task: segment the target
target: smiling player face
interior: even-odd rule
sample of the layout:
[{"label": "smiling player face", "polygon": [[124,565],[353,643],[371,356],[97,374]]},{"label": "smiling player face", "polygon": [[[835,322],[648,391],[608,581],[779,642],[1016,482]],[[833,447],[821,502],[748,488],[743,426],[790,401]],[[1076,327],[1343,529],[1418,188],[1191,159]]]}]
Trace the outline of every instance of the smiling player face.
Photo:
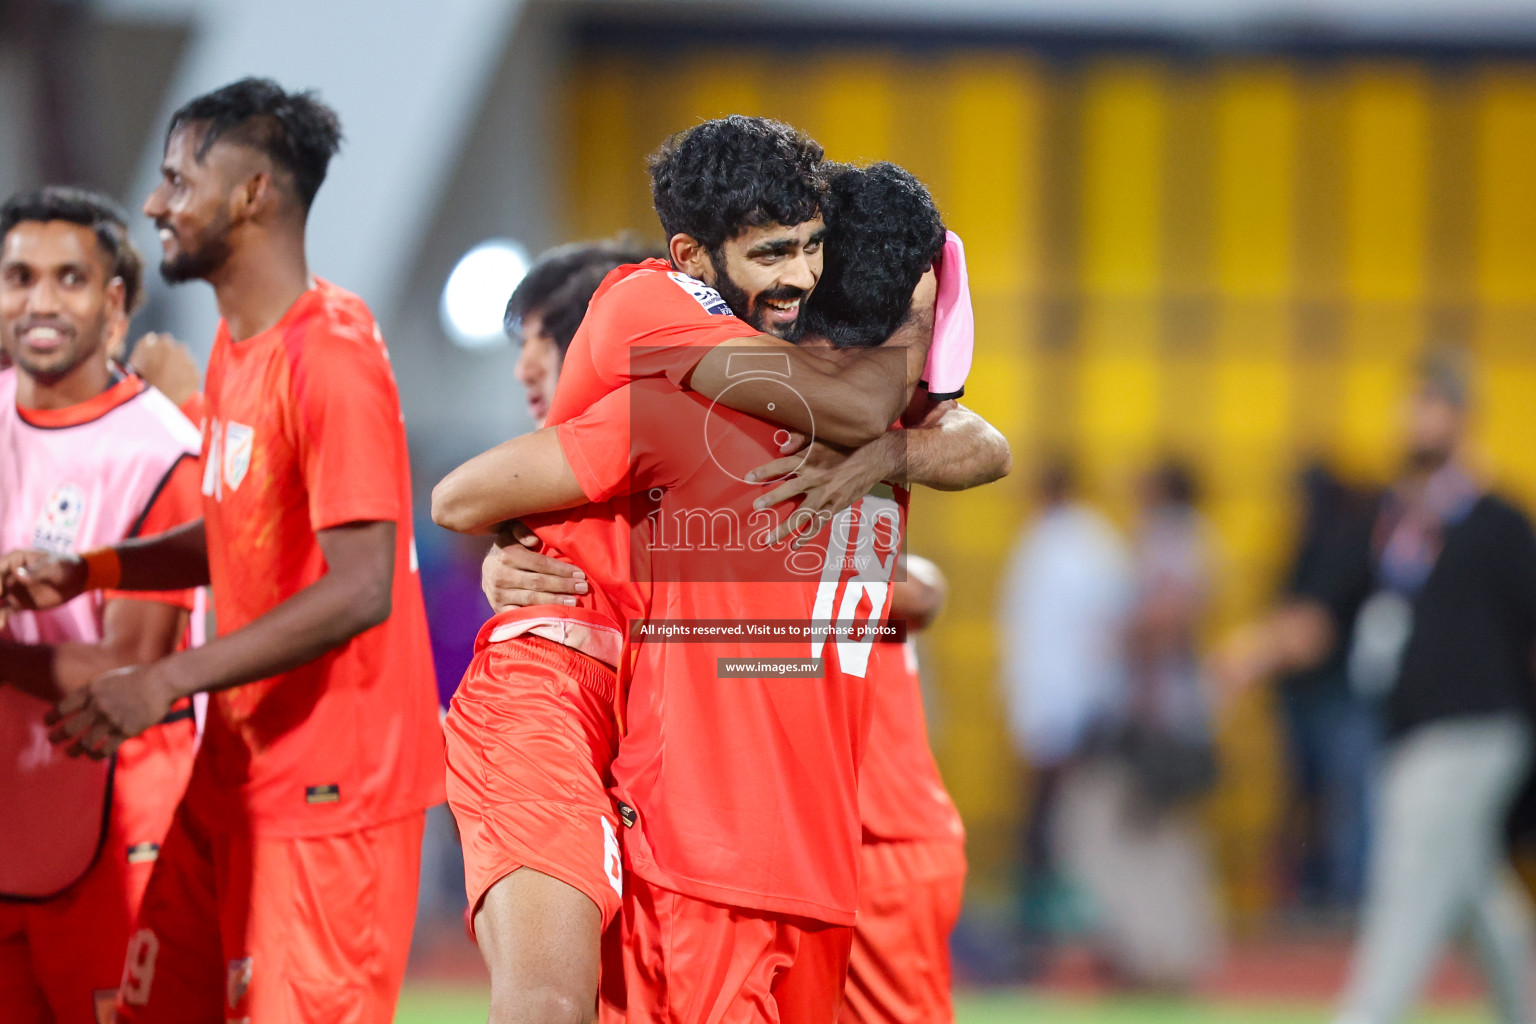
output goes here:
[{"label": "smiling player face", "polygon": [[176,130],[167,141],[161,168],[161,181],[146,200],[142,212],[156,223],[162,245],[161,275],[169,284],[208,278],[225,266],[231,251],[231,234],[234,219],[229,208],[232,185],[250,170],[251,152],[243,147],[217,142],[199,157],[202,130],[194,124]]},{"label": "smiling player face", "polygon": [[796,341],[802,306],[819,281],[823,268],[823,247],[827,230],[821,215],[793,227],[779,224],[751,227],[724,243],[718,256],[709,256],[715,279],[705,281],[716,288],[738,317],[761,332]]},{"label": "smiling player face", "polygon": [[99,362],[105,370],[105,345],[113,327],[125,319],[123,282],[115,276],[91,228],[64,221],[22,222],[7,232],[0,253],[0,339],[8,356],[29,376],[46,385],[55,385],[82,367]]}]

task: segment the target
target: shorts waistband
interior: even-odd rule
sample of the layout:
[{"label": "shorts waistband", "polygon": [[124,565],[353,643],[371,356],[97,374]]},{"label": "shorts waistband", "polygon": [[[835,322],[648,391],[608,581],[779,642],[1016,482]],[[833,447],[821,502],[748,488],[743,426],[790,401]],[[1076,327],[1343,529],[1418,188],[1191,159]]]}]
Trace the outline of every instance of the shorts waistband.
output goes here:
[{"label": "shorts waistband", "polygon": [[602,662],[578,650],[529,632],[500,643],[507,645],[516,645],[516,656],[556,668],[611,705],[615,695],[617,682],[616,671]]}]

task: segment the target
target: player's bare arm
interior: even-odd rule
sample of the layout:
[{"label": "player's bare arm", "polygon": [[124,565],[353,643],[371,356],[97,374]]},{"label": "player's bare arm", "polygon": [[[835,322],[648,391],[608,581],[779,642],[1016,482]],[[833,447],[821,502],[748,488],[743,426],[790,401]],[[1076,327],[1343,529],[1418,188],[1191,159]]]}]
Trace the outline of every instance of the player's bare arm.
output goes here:
[{"label": "player's bare arm", "polygon": [[907,429],[890,430],[869,444],[850,451],[816,442],[804,453],[797,451],[754,470],[748,477],[775,485],[753,503],[757,508],[768,508],[803,494],[802,501],[769,538],[772,544],[798,533],[796,544],[806,543],[834,513],[850,506],[881,480],[906,487],[919,485],[940,490],[964,490],[1004,477],[1011,469],[1011,454],[1006,439],[986,420],[952,399],[934,404],[921,394],[909,412]]},{"label": "player's bare arm", "polygon": [[[571,508],[587,501],[569,467],[553,429],[548,428],[504,442],[460,466],[433,488],[432,519],[443,527],[467,534],[492,533],[501,523],[530,514]],[[695,383],[703,369],[707,388],[721,382],[726,404],[751,414],[755,399],[762,399],[762,418],[786,426],[823,422],[820,418],[804,419],[807,407],[785,399],[783,377],[768,376],[731,383],[726,377],[716,383],[710,376],[715,370],[705,368],[717,357],[739,347],[729,342],[722,344],[693,371]],[[868,369],[888,382],[875,393],[898,394],[889,384],[892,361],[900,342],[900,333],[880,348],[835,353],[839,358],[824,359],[809,350],[775,338],[765,337],[796,357],[792,365],[825,364],[816,374],[827,373],[832,380]],[[877,401],[881,426],[878,438],[895,418]],[[919,310],[907,323],[926,323],[926,336],[931,338],[931,315],[924,318]],[[931,301],[920,286],[914,298],[914,309]],[[829,403],[835,400],[836,391],[817,392],[813,384],[811,390]],[[885,367],[856,358],[869,355],[881,355]],[[795,391],[801,392],[802,378],[790,372]],[[922,371],[920,359],[914,375]],[[849,423],[860,414],[851,414]]]},{"label": "player's bare arm", "polygon": [[904,440],[893,476],[887,477],[890,482],[905,486],[923,486],[937,490],[964,490],[1000,479],[1011,471],[1011,452],[1006,438],[984,418],[954,400],[928,404],[929,408],[911,423],[906,436],[882,438],[883,444],[892,445]]},{"label": "player's bare arm", "polygon": [[[922,372],[932,340],[935,275],[927,272],[914,293],[912,311],[905,322],[882,347],[856,350],[811,349],[766,334],[731,340],[717,345],[696,365],[686,386],[735,410],[787,426],[827,442],[851,447],[867,444],[881,436],[909,404]],[[754,359],[783,356],[788,377],[765,374],[744,374],[731,357]],[[806,405],[784,401],[785,380]]]},{"label": "player's bare arm", "polygon": [[[432,498],[432,520],[447,529],[466,534],[489,534],[505,522],[538,512],[557,511],[587,503],[560,447],[553,428],[546,428],[502,443],[456,468],[434,487]],[[793,403],[784,401],[783,385],[766,379],[761,396],[768,409],[763,418],[794,427],[801,418],[782,415]],[[738,383],[728,397],[733,408],[738,408],[736,391],[753,386],[754,382]],[[795,353],[805,352],[786,342],[779,342]],[[732,347],[728,344],[716,347],[721,350]],[[750,398],[739,405],[752,405]]]},{"label": "player's bare arm", "polygon": [[149,664],[171,653],[186,627],[187,613],[181,608],[165,602],[150,600],[116,599],[106,603],[103,610],[103,631],[100,643],[25,644],[0,639],[0,684],[9,685],[49,702],[56,702],[81,688],[98,675],[125,666]]},{"label": "player's bare arm", "polygon": [[0,600],[11,610],[42,610],[58,606],[88,590],[106,588],[129,591],[163,591],[188,589],[209,584],[207,552],[203,521],[199,520],[148,538],[130,540],[83,555],[55,555],[39,551],[12,552],[0,560]]},{"label": "player's bare arm", "polygon": [[52,742],[66,744],[69,754],[107,757],[126,739],[157,723],[176,700],[195,693],[218,691],[282,673],[312,661],[386,619],[391,611],[396,525],[390,520],[346,524],[316,533],[327,567],[326,574],[248,625],[196,649],[180,652],[147,666],[124,668],[101,675],[65,700],[50,714]]},{"label": "player's bare arm", "polygon": [[493,533],[502,522],[539,512],[556,511],[587,503],[589,499],[582,491],[561,448],[554,428],[545,428],[502,443],[454,469],[433,488],[431,509],[433,520],[442,527],[466,534]]}]

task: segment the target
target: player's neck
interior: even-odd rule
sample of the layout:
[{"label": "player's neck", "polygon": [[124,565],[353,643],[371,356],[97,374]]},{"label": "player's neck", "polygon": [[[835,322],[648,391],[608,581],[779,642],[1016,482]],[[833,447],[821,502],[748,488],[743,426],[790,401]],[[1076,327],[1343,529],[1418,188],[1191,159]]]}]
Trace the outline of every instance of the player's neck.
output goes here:
[{"label": "player's neck", "polygon": [[312,284],[304,253],[303,238],[301,234],[297,239],[272,237],[259,244],[249,244],[234,252],[212,282],[219,311],[227,324],[232,340],[242,341],[273,327]]},{"label": "player's neck", "polygon": [[26,410],[49,411],[65,409],[88,401],[105,392],[112,382],[111,371],[105,359],[88,359],[62,379],[54,382],[44,382],[23,370],[18,373],[16,400],[19,407]]}]

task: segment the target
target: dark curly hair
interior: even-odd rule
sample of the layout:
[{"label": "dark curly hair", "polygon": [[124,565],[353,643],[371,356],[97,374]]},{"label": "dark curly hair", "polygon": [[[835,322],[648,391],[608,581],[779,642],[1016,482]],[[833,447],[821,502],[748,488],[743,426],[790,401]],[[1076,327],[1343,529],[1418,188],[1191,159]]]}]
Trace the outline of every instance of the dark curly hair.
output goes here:
[{"label": "dark curly hair", "polygon": [[520,334],[522,319],[532,312],[541,315],[543,330],[550,335],[563,356],[582,320],[592,296],[608,273],[619,266],[663,255],[659,249],[645,247],[630,239],[621,238],[595,242],[573,243],[548,250],[539,257],[511,294],[504,317],[504,326],[509,336]]},{"label": "dark curly hair", "polygon": [[18,223],[62,221],[90,228],[111,267],[111,275],[120,278],[124,285],[124,309],[129,314],[136,312],[143,298],[143,259],[129,239],[125,212],[114,201],[102,194],[82,188],[63,186],[51,186],[13,195],[0,208],[0,245]]},{"label": "dark curly hair", "polygon": [[817,216],[826,187],[822,147],[803,133],[783,123],[764,118],[734,115],[700,124],[671,136],[648,160],[654,205],[668,240],[679,233],[691,236],[715,257],[725,243],[748,228],[775,223],[793,227]]},{"label": "dark curly hair", "polygon": [[195,156],[200,162],[214,143],[222,139],[251,147],[265,153],[274,164],[292,177],[292,189],[304,211],[308,210],[325,177],[330,159],[338,152],[343,137],[336,111],[320,101],[313,90],[289,93],[271,79],[247,77],[189,101],[173,114],[167,132],[167,141],[180,127],[195,123],[204,127]]},{"label": "dark curly hair", "polygon": [[822,276],[805,309],[805,331],[827,337],[837,348],[881,345],[905,321],[915,287],[925,270],[938,258],[945,241],[945,227],[931,195],[919,180],[896,164],[881,162],[864,169],[848,166],[831,167],[830,191],[825,206],[829,237]]}]

